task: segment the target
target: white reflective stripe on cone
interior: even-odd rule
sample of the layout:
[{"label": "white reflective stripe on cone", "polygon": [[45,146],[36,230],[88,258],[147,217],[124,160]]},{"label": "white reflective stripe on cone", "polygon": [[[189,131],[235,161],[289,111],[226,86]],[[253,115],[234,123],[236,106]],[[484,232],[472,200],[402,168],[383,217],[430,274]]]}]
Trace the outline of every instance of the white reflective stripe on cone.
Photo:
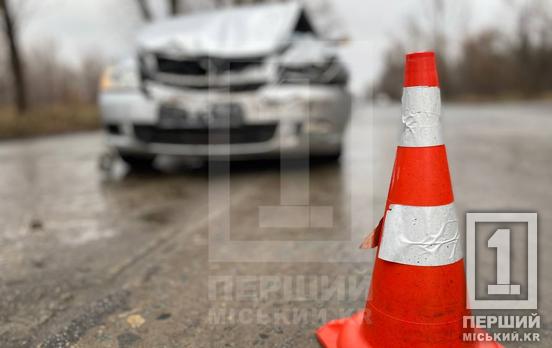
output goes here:
[{"label": "white reflective stripe on cone", "polygon": [[438,87],[407,87],[403,89],[402,106],[402,115],[403,129],[401,137],[400,145],[407,147],[418,147],[442,145],[443,141],[440,118],[441,111],[440,90]]},{"label": "white reflective stripe on cone", "polygon": [[463,248],[459,232],[454,203],[448,205],[424,207],[391,204],[386,215],[378,257],[388,261],[417,266],[435,266],[451,264],[463,258]]}]

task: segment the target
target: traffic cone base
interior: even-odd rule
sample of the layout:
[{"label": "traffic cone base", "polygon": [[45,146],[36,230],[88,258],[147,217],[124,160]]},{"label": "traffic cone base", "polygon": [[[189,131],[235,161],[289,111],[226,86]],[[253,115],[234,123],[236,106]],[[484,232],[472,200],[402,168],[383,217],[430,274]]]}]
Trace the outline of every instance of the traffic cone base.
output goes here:
[{"label": "traffic cone base", "polygon": [[[425,325],[413,323],[407,323],[396,320],[396,330],[401,331],[409,330],[408,326],[423,326],[423,328],[414,328],[415,333],[420,335],[420,342],[413,341],[409,342],[393,342],[387,341],[380,344],[374,343],[374,346],[369,342],[378,342],[377,337],[368,338],[364,332],[371,332],[377,334],[377,330],[367,331],[363,330],[364,311],[359,311],[349,318],[334,320],[317,330],[316,335],[319,342],[324,348],[365,348],[388,347],[413,347],[436,348],[446,347],[449,348],[504,348],[501,344],[491,341],[463,342],[460,337],[454,342],[449,341],[443,342],[436,341],[432,342],[428,342],[423,338],[431,335],[436,332],[440,335],[448,329],[442,325],[437,325],[433,327]],[[479,333],[485,333],[485,331],[477,328],[472,329],[468,329],[464,332]],[[461,322],[446,324],[450,327],[461,325]]]},{"label": "traffic cone base", "polygon": [[356,313],[350,318],[334,320],[319,329],[316,333],[319,343],[325,348],[372,348],[364,334],[363,327],[362,329],[364,312],[362,311]]}]

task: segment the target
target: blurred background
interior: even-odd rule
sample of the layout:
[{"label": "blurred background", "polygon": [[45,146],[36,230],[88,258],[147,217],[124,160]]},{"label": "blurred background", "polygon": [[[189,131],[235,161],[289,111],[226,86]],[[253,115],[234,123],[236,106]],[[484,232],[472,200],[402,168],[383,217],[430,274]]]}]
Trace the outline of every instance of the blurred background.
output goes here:
[{"label": "blurred background", "polygon": [[[334,141],[329,160],[257,161],[242,163],[180,163],[171,158],[156,158],[157,170],[133,171],[129,167],[152,163],[153,157],[117,157],[106,150],[107,139],[125,136],[142,150],[148,147],[132,138],[147,119],[146,140],[154,138],[158,109],[137,79],[111,68],[128,58],[137,58],[137,34],[151,23],[166,23],[165,19],[266,1],[225,0],[0,0],[0,347],[24,347],[318,347],[313,331],[328,320],[342,317],[364,307],[374,256],[373,251],[358,255],[347,242],[372,230],[382,216],[400,128],[404,52],[436,50],[443,100],[443,123],[461,231],[466,211],[518,211],[539,213],[539,313],[542,318],[539,342],[504,342],[507,347],[552,347],[552,277],[549,271],[552,223],[552,160],[552,2],[548,0],[304,0],[310,20],[318,22],[317,29],[338,34],[339,39],[331,43],[349,72],[300,94],[297,84],[273,84],[277,92],[267,99],[262,85],[232,95],[246,110],[248,103],[240,98],[252,94],[256,105],[270,109],[275,123],[262,128],[262,142],[242,144],[244,151],[259,152],[267,135],[284,146],[295,146],[304,134],[324,144]],[[305,284],[295,286],[292,298],[281,291],[266,299],[242,300],[233,296],[211,296],[211,285],[222,279],[238,280],[242,277],[273,277],[296,284],[311,276],[319,286],[313,294],[304,294]],[[524,235],[514,232],[512,247],[512,281],[526,290],[527,252]],[[495,281],[496,255],[482,242],[477,264],[480,293]],[[205,132],[191,140],[161,128],[169,153],[179,141],[182,151],[205,146]],[[262,207],[300,207],[288,217],[272,211],[266,224],[261,223]],[[182,108],[198,104],[209,105],[209,99],[189,87]],[[354,295],[338,298],[340,280],[354,278]],[[211,243],[213,233],[245,247],[237,251],[231,245]],[[340,121],[341,130],[331,122],[308,123],[314,113]],[[111,107],[112,119],[102,124],[101,96]],[[112,90],[100,88],[100,76],[112,75]],[[277,320],[296,310],[303,311],[298,320]],[[268,323],[249,316],[260,312],[269,316]],[[285,130],[290,138],[280,139],[275,127]],[[291,73],[320,72],[309,67]],[[150,82],[153,96],[161,83]],[[307,53],[318,42],[307,41]],[[230,137],[219,137],[223,149]],[[330,296],[319,296],[325,284]],[[220,313],[213,322],[211,310]]]},{"label": "blurred background", "polygon": [[[546,0],[499,0],[458,2],[439,0],[388,2],[364,1],[360,10],[356,1],[307,0],[312,11],[321,15],[331,14],[335,20],[331,24],[347,34],[348,42],[343,43],[340,53],[351,70],[351,89],[359,99],[400,98],[401,90],[403,52],[431,48],[437,51],[444,97],[456,100],[501,100],[549,98],[552,85],[552,6]],[[65,0],[3,0],[1,8],[2,29],[0,59],[0,138],[7,138],[26,135],[98,128],[99,124],[95,104],[98,92],[98,80],[104,66],[125,57],[132,56],[136,32],[148,23],[172,16],[243,4],[259,3],[264,1],[163,1],[129,0],[114,2],[105,0],[77,2]]]}]

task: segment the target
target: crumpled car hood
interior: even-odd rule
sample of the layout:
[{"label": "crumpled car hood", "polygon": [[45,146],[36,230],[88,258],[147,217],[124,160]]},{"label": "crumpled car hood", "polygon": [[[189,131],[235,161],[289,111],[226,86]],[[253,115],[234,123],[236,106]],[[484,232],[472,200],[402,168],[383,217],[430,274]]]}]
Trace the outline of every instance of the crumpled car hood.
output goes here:
[{"label": "crumpled car hood", "polygon": [[138,37],[138,49],[148,51],[161,52],[166,55],[179,56],[210,56],[224,58],[258,57],[272,53],[288,44],[303,9],[299,4],[292,2],[257,6],[253,6],[233,8],[184,16],[153,24],[144,29]]}]

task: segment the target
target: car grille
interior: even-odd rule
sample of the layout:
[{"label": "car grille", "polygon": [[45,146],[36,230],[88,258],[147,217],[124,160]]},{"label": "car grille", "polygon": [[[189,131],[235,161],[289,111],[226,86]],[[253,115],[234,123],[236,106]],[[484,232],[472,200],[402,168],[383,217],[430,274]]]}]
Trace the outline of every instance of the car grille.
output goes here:
[{"label": "car grille", "polygon": [[264,57],[255,57],[244,59],[226,59],[206,57],[176,59],[154,54],[153,58],[156,64],[150,64],[145,57],[140,57],[140,73],[143,81],[150,80],[170,86],[201,90],[222,90],[226,92],[242,92],[255,91],[267,84],[267,78]]},{"label": "car grille", "polygon": [[163,73],[180,75],[195,76],[207,75],[208,73],[217,74],[232,72],[238,72],[250,68],[260,67],[263,63],[262,58],[240,59],[220,59],[207,57],[194,59],[184,59],[180,60],[157,56],[157,68],[158,72]]},{"label": "car grille", "polygon": [[162,83],[165,85],[176,87],[183,87],[189,89],[204,91],[215,90],[221,92],[227,93],[231,93],[248,92],[255,91],[266,85],[266,83],[258,83],[236,84],[212,85],[204,84],[206,85],[195,85],[164,79],[159,77],[154,81]]},{"label": "car grille", "polygon": [[235,144],[258,143],[269,141],[273,138],[276,130],[276,124],[266,124],[264,125],[249,125],[226,129],[191,128],[185,129],[164,129],[148,125],[138,125],[134,126],[135,137],[142,142],[152,143],[173,144],[193,145],[224,144]]}]

